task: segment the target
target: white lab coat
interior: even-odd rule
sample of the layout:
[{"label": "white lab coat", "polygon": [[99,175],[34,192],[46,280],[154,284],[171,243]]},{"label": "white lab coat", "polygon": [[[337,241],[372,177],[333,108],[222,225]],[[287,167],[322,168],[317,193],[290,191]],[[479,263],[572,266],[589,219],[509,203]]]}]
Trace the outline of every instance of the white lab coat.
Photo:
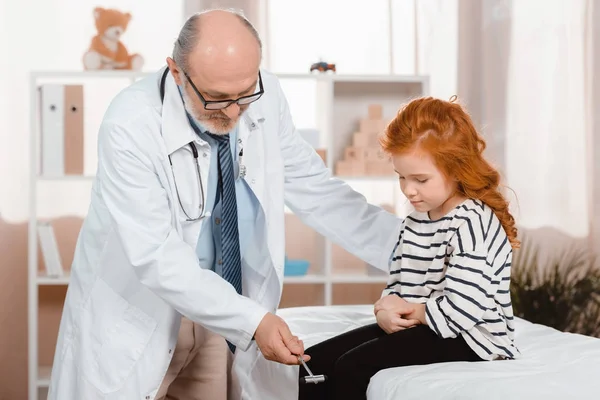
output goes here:
[{"label": "white lab coat", "polygon": [[[123,90],[108,107],[99,132],[98,149],[99,164],[90,207],[79,236],[55,354],[49,393],[49,400],[102,399],[118,400],[154,399],[170,362],[176,343],[182,315],[222,335],[237,346],[233,369],[233,388],[230,399],[260,399],[260,382],[253,381],[252,368],[261,354],[251,336],[267,311],[276,311],[282,291],[284,256],[284,202],[309,225],[369,263],[385,268],[399,232],[400,219],[368,203],[342,181],[333,179],[316,152],[296,132],[286,101],[276,76],[262,71],[265,93],[261,99],[251,105],[240,121],[239,137],[244,147],[245,179],[258,199],[262,210],[255,237],[243,256],[243,296],[216,274],[200,267],[195,249],[202,222],[187,222],[178,202],[174,181],[175,175],[181,200],[187,211],[198,205],[199,191],[193,159],[187,144],[193,141],[198,149],[202,183],[207,184],[210,147],[190,128],[175,82],[170,74],[167,79],[164,106],[160,102],[159,89],[161,71]],[[168,155],[172,155],[173,173]]]}]

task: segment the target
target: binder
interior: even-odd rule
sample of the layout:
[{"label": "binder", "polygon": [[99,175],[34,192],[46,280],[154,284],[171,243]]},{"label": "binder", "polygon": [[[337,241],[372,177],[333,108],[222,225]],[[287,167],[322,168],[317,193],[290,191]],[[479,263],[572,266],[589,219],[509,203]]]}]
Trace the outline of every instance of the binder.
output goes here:
[{"label": "binder", "polygon": [[63,85],[51,84],[47,84],[40,87],[41,101],[41,170],[42,175],[60,176],[64,174],[64,90]]},{"label": "binder", "polygon": [[41,174],[48,176],[83,175],[84,129],[83,96],[83,85],[44,84],[40,87],[41,129]]},{"label": "binder", "polygon": [[83,175],[84,171],[84,142],[83,85],[67,85],[64,89],[64,166],[66,175]]},{"label": "binder", "polygon": [[40,222],[38,225],[38,235],[39,239],[45,266],[48,277],[61,277],[64,273],[62,265],[62,260],[60,256],[56,239],[52,225],[48,222]]}]

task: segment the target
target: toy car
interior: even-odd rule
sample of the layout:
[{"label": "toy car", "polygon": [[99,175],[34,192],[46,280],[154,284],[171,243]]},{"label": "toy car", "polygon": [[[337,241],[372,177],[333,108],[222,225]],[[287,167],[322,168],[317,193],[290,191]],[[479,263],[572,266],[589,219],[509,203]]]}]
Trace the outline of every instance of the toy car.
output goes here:
[{"label": "toy car", "polygon": [[335,64],[331,64],[324,62],[316,62],[318,63],[313,63],[310,68],[310,72],[317,70],[317,71],[321,72],[325,72],[329,70],[335,72],[336,72],[336,66]]}]

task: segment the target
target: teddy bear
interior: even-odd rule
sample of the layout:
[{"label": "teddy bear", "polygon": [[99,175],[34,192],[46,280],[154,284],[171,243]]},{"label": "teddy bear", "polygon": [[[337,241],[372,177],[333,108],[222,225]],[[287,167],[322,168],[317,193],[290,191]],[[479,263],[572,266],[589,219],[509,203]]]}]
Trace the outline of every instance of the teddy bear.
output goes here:
[{"label": "teddy bear", "polygon": [[142,56],[138,54],[129,54],[126,48],[121,41],[121,37],[126,30],[131,17],[131,13],[124,13],[114,9],[107,9],[100,7],[96,7],[93,14],[97,31],[97,35],[92,40],[89,48],[83,57],[83,63],[86,70],[116,69],[129,70],[140,70],[143,66],[144,60]]}]

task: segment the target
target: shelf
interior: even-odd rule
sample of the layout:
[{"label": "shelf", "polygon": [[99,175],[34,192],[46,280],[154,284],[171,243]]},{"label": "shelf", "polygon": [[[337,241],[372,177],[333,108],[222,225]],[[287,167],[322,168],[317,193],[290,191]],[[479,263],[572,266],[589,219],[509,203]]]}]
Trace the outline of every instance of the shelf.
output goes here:
[{"label": "shelf", "polygon": [[[348,176],[334,175],[333,177],[347,181],[357,181],[372,182],[370,181],[378,182],[385,181],[396,182],[398,179],[396,175],[392,175],[380,176],[376,175],[368,176]],[[84,181],[93,180],[97,177],[94,175],[65,175],[61,176],[55,175],[39,175],[37,178],[38,181]],[[290,212],[289,210],[286,211]]]},{"label": "shelf", "polygon": [[[429,79],[425,76],[382,74],[362,75],[330,73],[274,73],[280,79],[303,79],[326,80],[337,82],[387,82],[410,83],[426,83]],[[30,75],[34,78],[125,78],[129,79],[149,76],[159,71],[158,68],[156,71],[86,71],[82,70],[64,71],[55,70],[45,71],[33,71]]]},{"label": "shelf", "polygon": [[76,70],[74,71],[34,71],[30,74],[34,78],[121,78],[130,79],[148,76],[155,72],[124,71],[86,71]]},{"label": "shelf", "polygon": [[423,76],[405,75],[391,75],[387,74],[375,75],[352,75],[336,74],[331,76],[334,82],[351,82],[370,83],[374,82],[391,83],[418,83],[422,84],[427,82],[428,78]]},{"label": "shelf", "polygon": [[330,282],[334,284],[343,283],[386,283],[388,278],[385,276],[352,275],[350,274],[346,275],[342,274],[334,274],[330,276],[315,275],[295,276],[284,276],[284,283],[293,284],[306,284],[325,283]]},{"label": "shelf", "polygon": [[61,176],[57,175],[39,175],[37,178],[38,181],[89,181],[93,180],[97,177],[93,175],[65,175]]},{"label": "shelf", "polygon": [[[387,276],[376,276],[335,274],[329,277],[321,275],[288,276],[284,276],[284,283],[295,284],[308,284],[332,282],[333,283],[383,283],[387,282]],[[37,284],[41,286],[50,285],[69,285],[70,276],[68,275],[56,278],[50,277],[40,274],[37,278]]]},{"label": "shelf", "polygon": [[325,276],[319,275],[305,275],[303,276],[284,276],[284,283],[294,284],[309,283],[309,284],[314,283],[325,283],[327,278]]},{"label": "shelf", "polygon": [[398,182],[398,178],[396,175],[378,176],[372,175],[374,176],[350,176],[334,175],[335,178],[345,181],[360,182],[391,182],[395,183]]},{"label": "shelf", "polygon": [[419,83],[424,84],[428,82],[428,78],[425,76],[401,75],[380,74],[366,75],[345,74],[329,73],[274,73],[280,79],[307,79],[322,80],[336,82],[380,82],[403,83]]},{"label": "shelf", "polygon": [[331,282],[335,284],[340,283],[386,283],[389,277],[385,276],[379,276],[357,275],[351,275],[335,274],[331,276]]},{"label": "shelf", "polygon": [[37,386],[40,388],[48,388],[50,384],[51,372],[52,367],[50,366],[39,366],[38,369],[38,373]]},{"label": "shelf", "polygon": [[[383,181],[384,182],[395,182],[399,179],[395,175],[377,176],[376,175],[370,176],[348,176],[334,175],[333,177],[346,181],[350,181],[379,182]],[[54,175],[39,175],[37,178],[38,181],[84,181],[93,180],[97,177],[94,175],[66,175],[62,176]],[[291,212],[288,208],[285,212]]]},{"label": "shelf", "polygon": [[[146,77],[152,77],[157,71],[87,71],[74,69],[70,71],[33,71],[30,76],[31,145],[29,158],[32,162],[30,179],[29,260],[28,276],[32,289],[28,294],[29,393],[32,400],[38,398],[34,393],[47,391],[50,383],[51,367],[38,364],[51,364],[46,353],[55,345],[46,333],[58,314],[57,304],[49,304],[50,294],[63,297],[63,293],[70,283],[70,270],[65,268],[65,275],[58,277],[47,276],[45,269],[38,270],[40,264],[36,224],[37,220],[68,217],[60,222],[62,229],[56,229],[58,239],[69,249],[62,249],[66,267],[72,261],[72,248],[77,242],[69,232],[80,225],[79,217],[87,216],[91,193],[89,186],[95,183],[97,158],[97,133],[108,102],[125,86]],[[359,75],[328,73],[311,73],[274,74],[280,79],[297,127],[319,130],[318,148],[326,151],[326,165],[333,175],[336,171],[336,162],[344,158],[346,148],[353,144],[354,134],[360,127],[360,119],[366,117],[370,104],[381,104],[383,108],[383,120],[389,120],[395,116],[400,105],[409,99],[428,93],[428,77],[384,74],[376,75]],[[284,288],[279,306],[312,306],[354,303],[370,303],[379,298],[388,279],[386,274],[375,274],[367,268],[362,267],[365,263],[339,261],[330,241],[302,222],[285,206],[285,251],[290,260],[305,259],[311,267],[305,276],[283,276]],[[39,108],[40,85],[47,83],[85,85],[84,154],[84,166],[80,175],[51,174],[52,170],[42,169],[39,160],[41,134]],[[398,210],[403,200],[397,178],[391,168],[377,171],[388,175],[334,176],[361,194],[371,203]]]},{"label": "shelf", "polygon": [[44,272],[39,272],[37,277],[36,282],[38,286],[59,285],[68,285],[70,280],[70,275],[66,274],[60,277],[51,277],[47,276]]}]

